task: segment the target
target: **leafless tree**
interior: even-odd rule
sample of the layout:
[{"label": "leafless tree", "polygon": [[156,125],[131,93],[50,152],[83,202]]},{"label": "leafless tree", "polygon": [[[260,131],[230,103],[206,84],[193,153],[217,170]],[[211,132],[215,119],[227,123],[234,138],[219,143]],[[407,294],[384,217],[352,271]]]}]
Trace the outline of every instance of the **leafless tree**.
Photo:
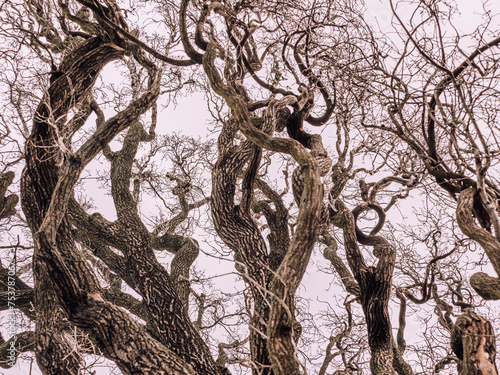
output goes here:
[{"label": "leafless tree", "polygon": [[[113,0],[7,1],[1,3],[2,85],[5,90],[0,143],[5,150],[0,178],[0,217],[2,228],[29,228],[29,233],[21,242],[13,232],[3,250],[23,253],[15,276],[2,264],[2,309],[8,309],[9,285],[15,285],[16,306],[27,319],[26,330],[0,343],[1,354],[14,344],[19,351],[33,352],[43,374],[74,374],[93,371],[86,358],[103,357],[125,374],[360,374],[364,373],[408,375],[418,373],[496,374],[494,320],[484,302],[500,298],[498,278],[476,270],[490,263],[500,276],[500,239],[497,100],[498,38],[490,28],[492,14],[485,8],[485,18],[473,34],[461,34],[452,22],[455,9],[441,0],[391,4],[394,33],[382,33],[371,27],[360,5],[349,1],[164,1],[123,3]],[[175,102],[183,92],[205,91],[218,139],[214,144],[167,132],[161,108]],[[320,297],[325,308],[315,315],[309,312],[301,291],[302,280],[315,264],[322,264],[318,273],[337,286]],[[233,264],[228,274],[236,275],[238,289],[233,293],[217,285],[225,272],[205,270],[199,256]],[[108,191],[115,215],[110,214],[103,203],[90,201],[84,176],[98,177]],[[407,323],[420,325],[421,340],[408,334]],[[414,206],[414,217],[400,211]],[[15,213],[20,196],[22,212]],[[13,364],[1,358],[3,368]],[[123,75],[116,84],[116,71]]]}]

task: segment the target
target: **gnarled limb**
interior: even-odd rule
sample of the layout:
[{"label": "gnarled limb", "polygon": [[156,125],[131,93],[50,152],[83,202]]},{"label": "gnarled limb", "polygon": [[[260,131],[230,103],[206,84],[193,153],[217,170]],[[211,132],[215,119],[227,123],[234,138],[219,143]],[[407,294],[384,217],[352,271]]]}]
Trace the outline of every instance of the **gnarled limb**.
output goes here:
[{"label": "gnarled limb", "polygon": [[[77,170],[82,164],[78,162],[72,163],[70,158],[76,161],[65,148],[61,134],[64,134],[62,128],[65,117],[70,108],[82,98],[87,96],[99,72],[108,62],[123,56],[124,50],[113,45],[105,44],[98,38],[91,38],[67,55],[60,65],[62,76],[53,82],[39,104],[34,119],[34,126],[26,147],[26,165],[21,181],[22,207],[35,240],[34,264],[33,268],[35,279],[35,302],[37,307],[36,352],[38,363],[45,373],[60,373],[66,371],[77,373],[80,365],[80,359],[73,350],[72,345],[63,334],[63,324],[68,315],[61,310],[61,296],[48,268],[48,261],[53,255],[50,250],[56,245],[57,232],[62,223],[61,228],[63,235],[59,237],[59,245],[63,253],[58,253],[58,257],[68,263],[66,271],[75,275],[80,275],[81,286],[92,293],[96,291],[96,282],[92,277],[86,278],[82,266],[83,262],[67,241],[69,228],[67,221],[63,222],[69,189],[76,180],[64,173],[58,174],[58,166],[67,163],[67,169]],[[45,242],[40,241],[41,229],[46,233],[51,244],[48,248]],[[59,189],[62,195],[53,195],[54,189]],[[67,278],[63,281],[73,284],[76,280]]]},{"label": "gnarled limb", "polygon": [[262,212],[265,216],[271,232],[268,237],[269,247],[269,265],[272,271],[276,270],[281,263],[289,247],[290,239],[288,224],[288,218],[289,214],[280,195],[279,195],[263,181],[257,178],[255,182],[257,188],[269,199],[273,202],[275,209],[273,210],[267,202],[263,201],[255,202],[252,207],[253,211],[257,213]]},{"label": "gnarled limb", "polygon": [[[203,59],[203,54],[199,53],[192,45],[189,39],[189,36],[187,30],[187,26],[186,22],[187,16],[187,8],[189,4],[190,0],[182,0],[179,11],[179,22],[181,37],[181,41],[183,45],[185,51],[189,58],[197,64],[201,64]],[[203,19],[198,22],[203,22],[205,18],[201,18]],[[201,27],[200,24],[197,28]]]},{"label": "gnarled limb", "polygon": [[[131,102],[127,108],[99,126],[96,130],[74,154],[63,148],[59,134],[64,134],[64,118],[68,110],[89,92],[100,70],[106,63],[123,55],[126,51],[113,45],[105,44],[98,38],[92,38],[67,55],[61,64],[63,75],[54,81],[38,108],[32,133],[27,144],[26,167],[22,180],[23,208],[34,236],[35,244],[34,270],[35,280],[35,297],[37,308],[37,355],[40,365],[46,373],[78,373],[79,359],[61,331],[62,322],[66,319],[93,335],[94,341],[102,352],[116,363],[124,373],[193,373],[221,374],[207,348],[191,326],[188,317],[184,317],[185,326],[181,329],[166,318],[165,314],[178,318],[181,308],[176,308],[175,298],[170,298],[170,304],[156,305],[157,309],[149,309],[158,337],[184,354],[184,358],[162,344],[126,313],[104,300],[99,284],[74,245],[71,228],[66,212],[73,188],[84,166],[121,131],[138,121],[140,116],[150,108],[159,95],[160,71],[137,51],[133,54],[150,72],[148,88],[145,93]],[[176,296],[168,281],[162,278],[162,268],[137,254],[125,251],[125,262],[130,259],[137,260],[133,270],[141,281],[135,285],[142,292],[146,303],[156,298],[155,303],[163,296]],[[165,326],[176,327],[176,333],[199,339],[187,350],[174,343],[175,336],[162,331]],[[132,235],[135,248],[142,247],[141,237]],[[119,216],[124,220],[133,219],[132,215],[121,212]],[[121,203],[127,204],[127,197],[122,197]],[[157,286],[163,286],[167,292],[159,290]],[[177,341],[190,343],[188,339]]]},{"label": "gnarled limb", "polygon": [[[392,329],[388,309],[392,279],[395,262],[395,250],[385,239],[379,236],[373,236],[359,235],[360,231],[356,229],[356,223],[353,215],[340,200],[335,201],[336,215],[332,218],[335,225],[341,227],[344,233],[344,242],[350,268],[360,288],[360,301],[366,318],[368,334],[368,340],[371,351],[371,357],[370,366],[373,374],[395,374]],[[379,259],[376,266],[367,266],[357,243],[358,241],[374,247],[374,253]]]},{"label": "gnarled limb", "polygon": [[[473,187],[462,191],[458,199],[456,212],[458,225],[464,234],[481,245],[490,260],[497,275],[500,275],[500,241],[488,231],[482,228],[475,222],[473,214],[474,212],[474,198],[477,192]],[[500,294],[500,291],[498,278],[486,277],[484,273],[477,273],[471,279],[471,286],[481,295],[487,297],[487,299],[497,299]]]},{"label": "gnarled limb", "polygon": [[290,247],[283,261],[276,271],[271,287],[273,296],[268,327],[268,344],[273,370],[277,374],[285,374],[290,375],[300,373],[300,364],[295,355],[295,342],[293,338],[294,306],[294,296],[305,271],[316,238],[319,220],[318,214],[321,210],[322,204],[323,190],[317,165],[313,158],[300,143],[294,140],[275,138],[256,128],[251,122],[246,103],[234,87],[224,84],[214,64],[216,43],[211,42],[208,47],[203,61],[203,65],[214,91],[221,95],[232,110],[237,125],[247,138],[260,147],[275,151],[291,154],[302,168],[304,186],[299,208],[297,229],[291,242]]},{"label": "gnarled limb", "polygon": [[320,238],[320,242],[322,242],[328,247],[323,251],[323,255],[325,259],[329,260],[333,267],[340,277],[343,284],[347,292],[352,294],[357,297],[359,297],[360,291],[359,285],[353,277],[351,273],[344,263],[344,262],[337,254],[337,250],[338,246],[336,240],[330,235],[326,229],[324,229],[321,237]]},{"label": "gnarled limb", "polygon": [[[319,117],[315,117],[309,114],[306,119],[308,123],[314,126],[323,126],[331,117],[335,108],[336,103],[336,98],[332,101],[324,85],[318,77],[312,72],[311,68],[304,63],[300,56],[298,49],[299,44],[303,37],[306,37],[306,44],[309,44],[309,36],[308,32],[304,32],[298,39],[294,46],[293,52],[294,58],[302,75],[307,78],[310,84],[318,88],[326,105],[325,113]],[[306,57],[306,61],[310,61],[307,55],[307,48],[305,48]]]},{"label": "gnarled limb", "polygon": [[477,272],[471,276],[469,282],[472,287],[480,296],[486,300],[500,300],[500,278],[496,277],[492,277],[485,273],[481,272]]},{"label": "gnarled limb", "polygon": [[463,361],[463,375],[497,375],[498,371],[495,362],[496,348],[494,331],[490,322],[477,314],[471,309],[466,309],[465,313],[458,317],[451,332],[451,347],[459,359]]},{"label": "gnarled limb", "polygon": [[[91,31],[91,35],[98,35],[101,33],[106,33],[113,36],[114,31],[114,36],[119,35],[121,38],[116,41],[119,45],[121,39],[122,43],[129,44],[129,47],[144,50],[156,58],[169,64],[175,66],[188,66],[200,63],[193,59],[185,60],[178,60],[167,56],[160,53],[145,43],[138,39],[136,34],[132,31],[129,31],[128,28],[121,15],[118,10],[113,12],[114,17],[109,17],[110,8],[102,6],[98,1],[90,0],[78,0],[79,3],[93,11],[94,15],[99,21],[99,26],[97,29],[96,25],[89,24],[93,26],[89,31]],[[83,22],[79,22],[81,27]]]}]

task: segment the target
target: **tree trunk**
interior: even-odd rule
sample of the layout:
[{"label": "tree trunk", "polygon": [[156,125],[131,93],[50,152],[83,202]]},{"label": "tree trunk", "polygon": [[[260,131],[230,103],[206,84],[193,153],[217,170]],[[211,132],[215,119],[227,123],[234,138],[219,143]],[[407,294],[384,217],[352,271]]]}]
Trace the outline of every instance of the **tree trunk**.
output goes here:
[{"label": "tree trunk", "polygon": [[498,375],[498,372],[495,361],[496,353],[495,336],[492,325],[489,321],[473,312],[472,308],[467,310],[458,318],[451,332],[451,345],[453,350],[457,357],[463,361],[463,375]]}]

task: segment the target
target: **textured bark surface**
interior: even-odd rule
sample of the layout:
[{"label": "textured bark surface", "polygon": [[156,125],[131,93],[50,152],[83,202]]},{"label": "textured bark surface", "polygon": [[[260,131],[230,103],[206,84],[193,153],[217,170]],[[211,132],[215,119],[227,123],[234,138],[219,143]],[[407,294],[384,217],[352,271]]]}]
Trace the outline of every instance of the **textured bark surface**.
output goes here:
[{"label": "textured bark surface", "polygon": [[266,244],[249,212],[242,210],[240,206],[235,205],[236,180],[237,176],[251,156],[251,143],[245,142],[239,146],[232,145],[234,131],[231,124],[226,124],[223,129],[219,138],[219,158],[215,165],[212,176],[212,195],[211,210],[215,228],[221,238],[235,253],[236,268],[251,288],[254,306],[253,316],[251,322],[250,343],[252,358],[255,363],[255,372],[260,371],[265,374],[270,372],[267,345],[267,340],[265,336],[269,314],[269,305],[266,297],[262,291],[267,290],[272,276],[269,268]]},{"label": "textured bark surface", "polygon": [[497,375],[498,371],[495,362],[496,354],[495,335],[491,323],[482,317],[473,312],[472,309],[468,309],[462,315],[458,317],[451,333],[451,346],[457,357],[463,361],[463,375]]},{"label": "textured bark surface", "polygon": [[[77,226],[82,229],[91,239],[116,248],[122,252],[124,256],[119,256],[104,246],[96,246],[94,253],[102,259],[111,270],[121,277],[143,297],[143,303],[147,313],[148,324],[155,334],[156,338],[187,361],[196,369],[207,374],[225,372],[226,370],[217,367],[207,347],[190,321],[186,311],[186,303],[179,297],[185,289],[179,290],[171,279],[177,274],[182,276],[182,272],[172,270],[171,275],[156,259],[152,250],[168,248],[173,250],[178,249],[176,255],[185,251],[189,254],[197,254],[198,248],[195,243],[187,239],[173,236],[167,234],[159,237],[153,236],[148,232],[138,218],[135,204],[127,187],[123,185],[123,190],[117,189],[114,194],[121,203],[124,217],[113,223],[107,222],[101,215],[88,215],[73,201],[72,216]],[[184,261],[182,257],[173,268],[181,266]],[[188,255],[187,267],[193,259],[193,255]],[[125,199],[135,208],[123,205]]]},{"label": "textured bark surface", "polygon": [[[251,338],[252,358],[257,361],[257,366],[268,366],[267,351],[275,374],[299,374],[301,366],[296,354],[293,325],[295,321],[295,293],[303,276],[316,239],[323,195],[323,189],[320,179],[318,164],[305,148],[297,141],[289,139],[275,138],[258,129],[252,124],[245,101],[233,86],[225,84],[215,68],[215,43],[210,43],[203,60],[204,69],[215,92],[223,97],[233,112],[235,126],[250,140],[259,147],[292,155],[302,168],[303,184],[297,227],[286,254],[281,262],[274,260],[275,265],[279,264],[271,283],[265,243],[252,219],[238,206],[233,206],[234,199],[236,171],[240,169],[246,160],[242,150],[238,158],[235,148],[229,143],[231,139],[229,131],[219,137],[219,159],[215,168],[213,181],[214,191],[213,195],[214,221],[219,234],[236,253],[236,261],[242,263],[240,270],[250,285],[255,284],[271,291],[271,305],[260,297],[262,290],[255,289],[254,298],[255,308],[252,323],[253,327],[266,330]],[[267,108],[268,121],[277,121],[276,111],[294,98],[285,97],[273,107]],[[264,367],[256,370],[267,374],[270,369]],[[267,331],[267,348],[263,335]],[[231,225],[239,230],[230,229]],[[248,256],[253,254],[253,259]]]},{"label": "textured bark surface", "polygon": [[474,289],[483,299],[488,300],[500,300],[500,279],[497,277],[492,277],[487,274],[482,272],[479,272],[472,275],[470,279],[470,284]]},{"label": "textured bark surface", "polygon": [[[337,199],[336,204],[337,213],[333,218],[334,224],[342,228],[344,233],[344,241],[349,265],[360,288],[360,300],[366,320],[368,335],[368,341],[371,353],[370,367],[373,374],[385,375],[396,374],[394,363],[392,329],[388,310],[395,260],[395,249],[383,238],[379,236],[364,236],[357,230],[354,216],[344,205],[341,201]],[[374,255],[379,259],[375,267],[367,265],[358,245],[358,240],[365,245],[373,246]],[[404,372],[404,367],[399,364],[398,369]]]},{"label": "textured bark surface", "polygon": [[[183,354],[183,359],[162,344],[127,314],[104,300],[98,283],[74,244],[71,227],[66,212],[73,187],[83,167],[120,131],[137,122],[139,116],[152,106],[159,93],[159,71],[150,65],[150,79],[148,91],[135,100],[124,110],[97,128],[96,132],[74,153],[70,149],[65,117],[70,107],[87,96],[100,70],[110,61],[124,55],[123,49],[102,42],[99,38],[92,38],[68,55],[61,65],[62,76],[53,82],[38,108],[32,133],[26,149],[26,166],[22,179],[22,206],[35,239],[34,271],[35,279],[35,301],[37,308],[36,346],[37,360],[43,372],[48,374],[78,373],[80,359],[67,340],[62,328],[64,320],[68,320],[91,335],[104,355],[115,362],[123,373],[178,374],[220,374],[205,345],[183,313],[185,309],[170,284],[163,267],[136,252],[151,254],[150,235],[144,230],[126,237],[128,251],[122,263],[141,283],[135,283],[146,302],[157,336]],[[129,196],[120,191],[120,178],[115,184],[118,191],[114,193],[121,221],[125,228],[136,230],[143,223],[137,222],[137,212],[126,210]],[[136,140],[133,127],[126,147],[134,147]],[[174,331],[178,338],[166,340],[169,330]],[[126,171],[127,163],[116,163]],[[187,362],[196,363],[196,370]],[[186,324],[180,329],[179,322]],[[147,303],[156,299],[155,304]],[[181,347],[190,344],[191,348]]]},{"label": "textured bark surface", "polygon": [[500,282],[498,275],[500,275],[500,240],[493,235],[487,230],[481,227],[475,222],[474,215],[474,202],[477,191],[473,187],[462,191],[458,199],[456,213],[458,225],[464,234],[481,245],[489,259],[497,275],[497,277],[491,277],[484,273],[477,273],[472,276],[470,281],[471,285],[476,291],[480,295],[484,298],[490,300],[495,300],[500,298]]},{"label": "textured bark surface", "polygon": [[[309,9],[293,2],[213,1],[155,2],[154,6],[112,0],[8,1],[2,3],[0,39],[10,42],[0,58],[2,87],[8,88],[6,113],[0,116],[0,144],[11,148],[0,156],[9,163],[0,171],[0,219],[7,229],[28,223],[35,251],[8,232],[10,246],[0,246],[5,251],[34,257],[32,270],[23,258],[21,277],[33,276],[33,288],[0,264],[0,310],[12,309],[11,290],[15,283],[15,306],[37,325],[35,331],[18,334],[20,351],[34,351],[43,374],[81,374],[88,354],[111,359],[124,374],[186,374],[229,375],[226,365],[257,375],[302,375],[319,367],[319,374],[352,375],[370,370],[375,375],[414,375],[404,351],[423,360],[415,366],[438,372],[452,365],[461,374],[496,374],[494,333],[490,322],[463,306],[476,306],[478,297],[469,293],[462,277],[474,266],[482,268],[484,259],[463,263],[476,241],[484,250],[497,275],[478,272],[471,277],[470,285],[484,300],[500,300],[500,203],[496,105],[500,37],[484,43],[492,12],[468,42],[478,44],[467,52],[460,34],[450,38],[452,8],[442,2],[408,2],[415,9],[410,18],[399,18],[400,4],[392,4],[397,38],[405,44],[399,57],[389,34],[377,35],[354,2],[318,1]],[[211,140],[190,143],[189,157],[176,155],[186,140],[155,133],[159,106],[174,103],[187,90],[204,91],[219,131],[217,159],[214,163]],[[221,268],[199,273],[195,262],[202,249],[196,239],[178,233],[215,233],[232,253],[239,278],[231,294],[225,289],[207,292],[210,282],[235,276]],[[332,266],[347,292],[316,300],[326,306],[317,314],[303,305],[299,288],[308,267],[329,274],[323,265]],[[426,329],[451,332],[453,355],[446,348],[405,344],[407,300],[412,314],[422,304]],[[77,193],[91,186],[82,174],[87,165],[90,179],[97,174],[108,182],[117,219],[90,212],[91,203]],[[380,235],[388,210],[416,191],[426,198],[411,223],[399,222]],[[378,223],[368,236],[356,226],[361,213],[371,210],[378,214]],[[395,267],[399,317],[398,327],[391,327],[389,304]],[[441,188],[457,201],[456,220],[464,235],[460,236],[450,219]],[[14,169],[26,159],[19,186],[23,215],[17,218]],[[119,84],[101,74],[115,60],[124,78]],[[318,366],[318,354],[299,346],[315,341],[310,347],[325,345],[324,361]],[[210,202],[213,224],[192,209]],[[323,261],[310,262],[317,241],[325,245]],[[212,194],[207,198],[203,179],[211,166]],[[25,141],[25,152],[16,157],[14,133]],[[212,250],[226,262],[226,249],[215,239]],[[303,125],[324,126],[316,131],[331,140],[326,148],[321,135],[311,133]],[[280,166],[285,175],[283,181],[266,182]],[[13,341],[0,337],[0,353],[7,354]],[[334,148],[337,160],[334,166],[327,152]],[[150,208],[150,196],[165,207]],[[331,172],[331,182],[323,184],[320,179]],[[185,54],[179,61],[166,53]],[[442,254],[442,248],[451,244],[453,251]],[[387,241],[393,234],[398,250]],[[453,323],[459,306],[464,313]],[[103,171],[89,162],[103,162]],[[341,231],[343,250],[336,245]],[[430,21],[417,24],[415,16]],[[333,277],[322,285],[339,281]]]},{"label": "textured bark surface", "polygon": [[[58,229],[60,235],[51,237],[51,246],[60,245],[60,256],[64,261],[69,272],[79,278],[83,288],[95,294],[97,287],[93,279],[85,279],[81,267],[83,261],[71,245],[71,235],[68,221],[63,219],[63,213],[54,213],[52,196],[57,185],[70,182],[60,180],[59,171],[63,164],[68,169],[80,161],[70,158],[70,153],[63,154],[63,120],[72,105],[88,94],[99,72],[106,63],[122,56],[123,50],[103,43],[97,38],[93,38],[83,44],[65,58],[61,65],[62,76],[53,83],[37,108],[32,133],[26,147],[26,167],[23,173],[21,187],[22,205],[31,230],[36,240],[40,229],[44,222],[55,221],[53,225]],[[67,316],[61,309],[61,293],[53,283],[49,261],[55,255],[40,241],[36,241],[35,253],[33,259],[33,266],[35,281],[35,304],[37,308],[36,351],[38,364],[45,374],[71,373],[77,373],[80,360],[62,330],[63,323]],[[64,211],[64,197],[61,206]]]},{"label": "textured bark surface", "polygon": [[5,173],[0,173],[0,219],[8,218],[10,216],[14,215],[16,211],[15,208],[20,198],[17,195],[13,194],[6,196],[7,189],[12,182],[15,176],[14,172],[7,172]]}]

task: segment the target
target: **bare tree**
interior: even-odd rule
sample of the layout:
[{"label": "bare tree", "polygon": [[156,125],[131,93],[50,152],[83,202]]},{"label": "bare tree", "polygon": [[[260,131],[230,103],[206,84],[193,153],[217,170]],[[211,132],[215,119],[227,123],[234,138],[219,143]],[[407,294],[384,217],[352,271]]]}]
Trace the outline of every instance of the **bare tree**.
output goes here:
[{"label": "bare tree", "polygon": [[[10,281],[15,287],[16,306],[34,325],[26,323],[26,331],[0,343],[1,354],[14,344],[19,351],[33,352],[43,374],[74,374],[93,371],[86,361],[91,355],[108,359],[124,374],[348,374],[404,374],[427,373],[496,374],[494,320],[486,316],[485,301],[498,299],[498,278],[476,270],[488,262],[473,252],[478,243],[498,275],[500,243],[497,102],[498,36],[491,37],[488,17],[472,35],[461,35],[452,23],[454,8],[441,1],[406,4],[410,16],[405,20],[402,3],[391,4],[396,38],[376,32],[364,18],[362,8],[348,1],[321,0],[312,2],[224,1],[137,2],[128,4],[110,0],[41,1],[3,2],[1,37],[7,48],[2,55],[2,85],[6,90],[0,142],[6,150],[0,177],[0,225],[28,227],[31,234],[4,249],[23,249],[22,271],[12,276],[2,263],[2,301],[8,301]],[[218,136],[216,144],[167,134],[160,106],[174,102],[184,90],[205,91]],[[316,316],[304,309],[301,284],[315,262],[321,265],[326,283],[337,282],[336,291],[321,298],[326,307]],[[203,254],[231,264],[238,281],[237,292],[209,291],[224,274],[217,270],[205,277]],[[98,174],[110,194],[115,216],[88,199],[83,176]],[[421,325],[420,341],[405,330],[408,322]],[[124,73],[119,84],[110,83],[109,68]],[[406,203],[417,211],[411,223],[401,211]],[[213,249],[205,248],[197,236],[209,236]],[[22,214],[15,211],[20,196]],[[95,161],[104,166],[96,173]],[[277,169],[284,177],[272,178]]]}]

